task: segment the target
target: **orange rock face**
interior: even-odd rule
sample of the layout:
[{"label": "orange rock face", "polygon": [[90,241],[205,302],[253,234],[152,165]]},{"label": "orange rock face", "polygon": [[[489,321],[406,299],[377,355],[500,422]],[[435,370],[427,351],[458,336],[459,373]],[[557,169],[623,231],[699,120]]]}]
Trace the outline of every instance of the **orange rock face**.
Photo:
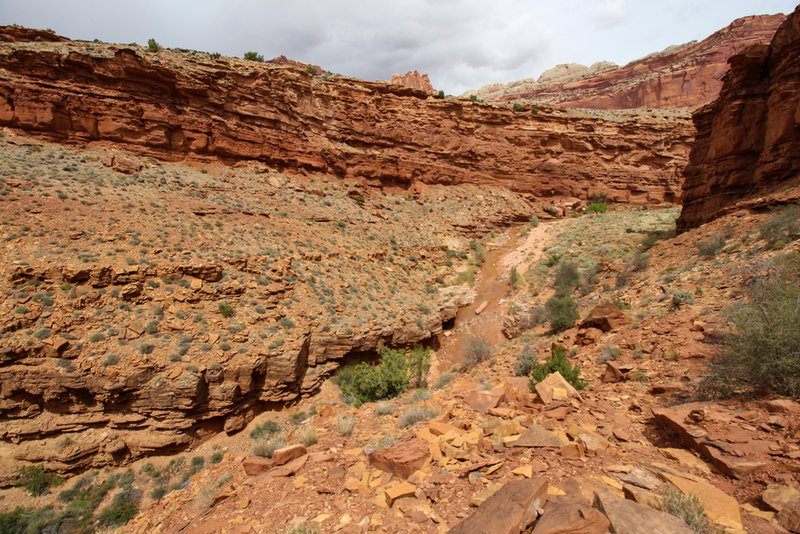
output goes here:
[{"label": "orange rock face", "polygon": [[692,109],[710,102],[719,94],[729,57],[754,44],[767,43],[785,18],[782,14],[743,17],[700,42],[692,42],[649,55],[624,66],[591,74],[565,81],[525,84],[516,81],[491,99],[495,101],[508,101],[528,99],[575,108],[608,109],[643,108],[679,108]]},{"label": "orange rock face", "polygon": [[434,94],[436,92],[431,83],[427,74],[420,74],[417,70],[408,72],[404,75],[398,74],[393,74],[388,82],[389,83],[403,86],[423,91],[430,94]]},{"label": "orange rock face", "polygon": [[729,210],[738,202],[797,182],[800,167],[800,10],[796,10],[779,28],[770,45],[756,45],[730,58],[731,71],[727,74],[719,99],[697,111],[693,117],[698,134],[690,156],[690,163],[684,173],[683,211],[677,222],[678,231],[690,229],[715,218]]},{"label": "orange rock face", "polygon": [[0,83],[0,125],[25,130],[28,134],[68,143],[118,144],[128,150],[175,161],[189,156],[227,160],[260,160],[277,169],[323,173],[375,186],[410,187],[417,183],[497,185],[539,197],[574,197],[585,199],[601,192],[616,201],[644,204],[677,201],[692,130],[687,114],[671,112],[589,113],[541,107],[520,112],[465,100],[431,98],[424,90],[315,74],[304,69],[231,59],[213,60],[204,53],[148,52],[144,49],[85,42],[59,43],[0,43],[0,67],[6,72]]}]

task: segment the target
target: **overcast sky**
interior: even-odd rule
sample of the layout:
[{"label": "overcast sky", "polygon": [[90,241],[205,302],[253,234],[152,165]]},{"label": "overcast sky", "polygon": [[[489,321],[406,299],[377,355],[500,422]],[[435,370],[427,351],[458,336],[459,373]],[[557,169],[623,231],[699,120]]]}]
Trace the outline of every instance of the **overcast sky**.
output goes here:
[{"label": "overcast sky", "polygon": [[327,70],[369,80],[382,79],[414,69],[428,73],[435,88],[454,94],[489,83],[535,77],[559,63],[591,63],[602,60],[623,64],[673,44],[702,39],[741,16],[792,12],[795,0],[361,0],[0,0],[0,24],[19,24],[31,27],[48,28],[73,39],[145,44],[152,36],[163,46],[212,51],[239,57],[250,49],[270,58],[283,54],[292,59],[318,64]]}]

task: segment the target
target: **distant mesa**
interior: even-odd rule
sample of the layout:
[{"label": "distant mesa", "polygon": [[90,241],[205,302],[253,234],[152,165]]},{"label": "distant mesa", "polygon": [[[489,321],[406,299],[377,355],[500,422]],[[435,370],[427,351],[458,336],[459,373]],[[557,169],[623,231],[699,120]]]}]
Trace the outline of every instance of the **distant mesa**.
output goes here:
[{"label": "distant mesa", "polygon": [[474,95],[484,100],[498,102],[529,100],[544,104],[559,105],[572,108],[584,108],[605,110],[643,108],[694,109],[711,102],[719,95],[723,77],[728,69],[727,59],[752,45],[769,43],[776,30],[787,17],[782,14],[743,17],[703,40],[672,46],[634,61],[621,67],[609,62],[598,62],[588,67],[580,64],[562,64],[546,71],[537,79],[529,78],[504,84],[496,83],[465,92],[462,96],[468,97]]},{"label": "distant mesa", "polygon": [[431,83],[427,74],[421,74],[416,70],[410,71],[403,75],[396,73],[392,75],[390,80],[378,80],[379,83],[387,83],[395,85],[399,85],[410,88],[423,91],[430,94],[435,94],[436,92]]},{"label": "distant mesa", "polygon": [[278,65],[282,65],[295,66],[304,69],[313,69],[315,73],[322,74],[328,73],[318,65],[307,63],[305,63],[289,59],[285,55],[281,55],[267,61],[266,63]]}]

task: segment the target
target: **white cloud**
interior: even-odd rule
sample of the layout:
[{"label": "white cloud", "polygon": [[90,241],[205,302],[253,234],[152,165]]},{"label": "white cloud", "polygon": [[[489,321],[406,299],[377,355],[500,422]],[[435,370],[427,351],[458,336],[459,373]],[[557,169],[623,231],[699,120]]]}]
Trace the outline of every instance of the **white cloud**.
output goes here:
[{"label": "white cloud", "polygon": [[620,24],[625,18],[627,14],[624,3],[624,0],[606,0],[599,3],[594,11],[594,18],[597,24],[602,27],[611,27]]}]

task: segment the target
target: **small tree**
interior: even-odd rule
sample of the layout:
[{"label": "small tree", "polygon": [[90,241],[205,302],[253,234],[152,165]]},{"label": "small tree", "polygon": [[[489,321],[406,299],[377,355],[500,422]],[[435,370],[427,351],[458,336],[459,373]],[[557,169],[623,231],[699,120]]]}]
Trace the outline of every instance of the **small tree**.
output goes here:
[{"label": "small tree", "polygon": [[557,297],[559,296],[553,296],[545,304],[549,317],[553,331],[557,332],[568,329],[576,322],[579,317],[574,300],[569,296]]},{"label": "small tree", "polygon": [[263,62],[264,60],[264,56],[254,51],[249,51],[244,53],[244,59],[246,60],[259,62]]},{"label": "small tree", "polygon": [[574,388],[579,390],[586,387],[586,382],[580,378],[580,366],[576,363],[573,367],[567,358],[567,350],[561,345],[555,345],[552,350],[552,357],[545,362],[537,364],[531,374],[531,378],[529,385],[531,391],[535,391],[535,385],[544,380],[550,373],[559,372],[566,381],[571,384]]},{"label": "small tree", "polygon": [[161,50],[162,48],[153,37],[148,40],[148,51],[153,52],[157,52]]}]

